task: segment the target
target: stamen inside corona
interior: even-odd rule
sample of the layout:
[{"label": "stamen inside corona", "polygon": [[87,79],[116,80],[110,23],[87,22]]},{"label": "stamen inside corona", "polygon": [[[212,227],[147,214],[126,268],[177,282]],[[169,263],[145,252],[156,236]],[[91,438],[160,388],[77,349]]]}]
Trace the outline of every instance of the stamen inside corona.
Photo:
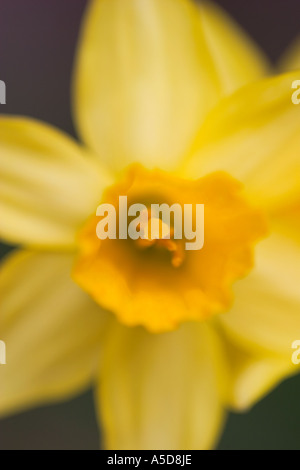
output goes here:
[{"label": "stamen inside corona", "polygon": [[185,257],[184,254],[184,250],[182,245],[182,241],[172,239],[174,235],[174,228],[163,222],[160,218],[151,216],[151,212],[149,210],[145,210],[141,215],[142,219],[140,226],[141,237],[136,242],[139,247],[145,249],[155,245],[158,248],[166,250],[172,254],[171,262],[174,267],[179,267],[183,262]]}]

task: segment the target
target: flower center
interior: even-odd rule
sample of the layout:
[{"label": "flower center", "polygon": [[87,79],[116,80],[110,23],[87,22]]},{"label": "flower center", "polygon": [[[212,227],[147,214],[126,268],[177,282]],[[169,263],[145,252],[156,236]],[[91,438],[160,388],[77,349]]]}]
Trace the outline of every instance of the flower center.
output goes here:
[{"label": "flower center", "polygon": [[185,259],[184,250],[181,243],[177,240],[174,240],[174,229],[171,225],[164,222],[157,216],[152,217],[151,211],[147,209],[141,213],[142,222],[141,220],[140,227],[141,237],[136,242],[141,249],[146,249],[151,247],[155,247],[158,249],[163,249],[168,251],[172,255],[171,260],[171,264],[175,267],[179,267]]},{"label": "flower center", "polygon": [[[171,330],[183,321],[202,321],[229,308],[232,301],[232,283],[248,274],[253,265],[255,243],[267,234],[264,216],[246,201],[240,184],[226,173],[215,173],[195,181],[185,180],[161,171],[149,171],[139,166],[134,166],[129,169],[124,178],[106,191],[102,201],[106,208],[113,207],[112,218],[93,216],[87,223],[79,236],[79,255],[74,271],[74,280],[103,307],[115,313],[120,321],[128,326],[143,325],[149,330],[156,333]],[[170,209],[167,218],[159,210],[163,205]],[[126,196],[128,203],[127,207],[120,206],[120,199]],[[138,205],[142,207],[138,214],[131,210]]]}]

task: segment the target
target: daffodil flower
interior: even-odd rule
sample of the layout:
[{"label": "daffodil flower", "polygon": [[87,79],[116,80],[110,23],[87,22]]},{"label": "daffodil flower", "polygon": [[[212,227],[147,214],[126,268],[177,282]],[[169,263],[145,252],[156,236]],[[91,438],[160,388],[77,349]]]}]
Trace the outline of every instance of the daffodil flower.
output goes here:
[{"label": "daffodil flower", "polygon": [[[95,384],[95,399],[106,449],[204,449],[213,447],[221,430],[227,409],[245,410],[283,379],[299,370],[291,361],[291,345],[300,333],[300,228],[300,108],[291,103],[291,83],[300,76],[300,71],[263,79],[268,67],[262,55],[231,20],[212,4],[204,3],[199,7],[185,0],[95,0],[90,3],[81,34],[74,81],[75,114],[84,147],[46,125],[24,118],[0,117],[0,236],[4,240],[22,247],[7,258],[0,271],[0,337],[7,345],[7,365],[0,367],[0,416],[36,405],[70,397]],[[95,213],[100,202],[114,202],[121,193],[133,201],[167,203],[191,201],[205,204],[206,241],[202,251],[184,251],[178,241],[157,238],[145,244],[131,240],[98,240],[95,228]]]}]

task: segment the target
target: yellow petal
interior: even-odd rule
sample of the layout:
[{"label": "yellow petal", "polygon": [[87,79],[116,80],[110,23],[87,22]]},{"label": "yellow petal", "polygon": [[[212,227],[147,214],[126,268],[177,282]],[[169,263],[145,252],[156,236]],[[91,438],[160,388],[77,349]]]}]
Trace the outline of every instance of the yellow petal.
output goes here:
[{"label": "yellow petal", "polygon": [[250,276],[244,280],[237,283],[235,289],[235,302],[232,310],[220,317],[227,332],[242,345],[246,344],[256,352],[260,352],[274,354],[284,359],[291,366],[292,343],[300,338],[300,292],[299,288],[300,270],[300,246],[297,241],[287,238],[280,234],[275,233],[258,246],[256,267]]},{"label": "yellow petal", "polygon": [[206,41],[221,83],[222,91],[226,94],[230,94],[240,87],[258,79],[267,73],[271,67],[263,53],[252,41],[237,23],[230,18],[221,8],[212,2],[205,1],[201,1],[200,6],[201,17]]},{"label": "yellow petal", "polygon": [[299,70],[300,68],[300,37],[298,37],[291,45],[285,53],[280,61],[279,66],[280,69],[284,71]]},{"label": "yellow petal", "polygon": [[61,133],[50,127],[28,119],[0,117],[0,124],[0,237],[12,243],[45,246],[54,246],[65,247],[74,244],[76,231],[95,209],[101,197],[102,191],[108,180],[107,176],[92,159],[88,157],[76,143]]},{"label": "yellow petal", "polygon": [[65,398],[82,391],[89,383],[98,365],[99,351],[107,325],[107,316],[69,279],[73,258],[68,255],[20,252],[12,255],[0,269],[0,337],[6,344],[7,364],[0,366],[0,416],[31,406]]},{"label": "yellow petal", "polygon": [[166,169],[173,168],[189,147],[204,116],[223,94],[261,75],[265,70],[261,57],[229,19],[214,7],[204,4],[200,10],[188,0],[93,0],[87,14],[82,34],[75,78],[76,106],[77,121],[83,138],[99,156],[116,169],[136,161],[151,167],[158,165]]},{"label": "yellow petal", "polygon": [[226,390],[227,395],[224,397],[228,406],[236,410],[243,411],[248,409],[265,396],[283,380],[289,376],[299,372],[299,368],[295,367],[291,361],[279,356],[267,352],[255,351],[245,343],[237,342],[230,335],[222,334],[224,354],[228,361],[228,365],[227,372],[229,376],[227,383],[229,385]]},{"label": "yellow petal", "polygon": [[217,318],[225,331],[222,336],[224,340],[224,347],[228,360],[230,373],[228,403],[232,407],[242,410],[248,408],[264,396],[284,379],[299,372],[300,368],[292,361],[292,356],[295,352],[293,346],[295,342],[300,340],[300,292],[299,288],[300,270],[300,246],[299,211],[293,208],[289,211],[283,211],[270,220],[273,234],[258,247],[256,269],[248,278],[236,285],[235,293],[236,297],[235,303],[231,311]]},{"label": "yellow petal", "polygon": [[206,325],[194,324],[186,324],[175,332],[158,335],[152,335],[141,329],[128,329],[120,327],[112,337],[105,355],[106,360],[100,374],[100,383],[97,395],[100,420],[103,420],[105,445],[109,449],[152,449],[204,449],[212,447],[222,427],[223,413],[219,395],[219,377],[215,369],[222,366],[222,357],[218,355],[218,347],[216,339]]},{"label": "yellow petal", "polygon": [[269,207],[275,206],[298,196],[300,188],[300,107],[292,104],[292,83],[299,78],[300,74],[295,72],[270,79],[263,80],[245,87],[228,98],[223,100],[209,116],[200,131],[189,159],[186,163],[185,175],[197,178],[202,175],[217,170],[224,170],[245,183],[245,189],[258,201]]}]

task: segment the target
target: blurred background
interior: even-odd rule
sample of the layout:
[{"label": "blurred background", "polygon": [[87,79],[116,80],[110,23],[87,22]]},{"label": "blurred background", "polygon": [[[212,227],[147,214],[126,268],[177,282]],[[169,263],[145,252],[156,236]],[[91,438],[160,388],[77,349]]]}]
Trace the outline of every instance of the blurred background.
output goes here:
[{"label": "blurred background", "polygon": [[[81,19],[88,0],[0,0],[0,79],[5,81],[7,86],[7,105],[0,108],[2,113],[30,116],[55,125],[76,137],[71,115],[70,96],[70,85],[72,66]],[[88,392],[83,396],[69,402],[32,411],[0,421],[0,450],[9,449],[99,449],[99,437],[94,413],[92,392]],[[289,449],[300,450],[300,376],[285,382],[249,412],[242,415],[231,414],[223,436],[219,444],[219,449]],[[300,32],[300,0],[253,0],[249,2],[238,0],[218,0],[217,3],[227,10],[256,41],[271,59],[275,63],[288,46]],[[0,245],[0,259],[11,247]]]}]

